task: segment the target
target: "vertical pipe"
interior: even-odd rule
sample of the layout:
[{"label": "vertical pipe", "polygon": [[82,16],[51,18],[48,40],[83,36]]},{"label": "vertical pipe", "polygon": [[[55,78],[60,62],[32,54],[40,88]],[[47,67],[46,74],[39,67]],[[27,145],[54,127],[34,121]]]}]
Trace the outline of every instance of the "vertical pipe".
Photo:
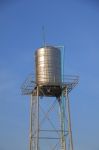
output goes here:
[{"label": "vertical pipe", "polygon": [[67,108],[68,122],[68,129],[70,142],[70,150],[73,150],[73,141],[72,136],[71,123],[70,110],[69,96],[68,95],[67,86],[66,89],[66,104]]},{"label": "vertical pipe", "polygon": [[64,81],[64,75],[63,77],[64,73],[64,54],[65,50],[64,46],[59,47],[63,50],[60,51],[62,52],[61,59],[61,70],[62,82]]},{"label": "vertical pipe", "polygon": [[30,134],[29,139],[30,143],[29,146],[29,150],[32,150],[32,105],[33,103],[32,102],[33,98],[32,100],[32,95],[31,93],[31,97],[30,108]]},{"label": "vertical pipe", "polygon": [[[64,111],[65,113],[64,106],[64,96],[62,91],[61,99],[59,103],[60,111],[60,115],[61,119],[60,117],[61,121],[61,148],[62,150],[66,150],[66,145],[65,136],[65,132],[64,134],[65,130],[65,122],[64,117],[65,119]],[[61,78],[62,84],[64,81],[64,75],[63,77],[64,73],[64,46],[59,46],[61,50]]]}]

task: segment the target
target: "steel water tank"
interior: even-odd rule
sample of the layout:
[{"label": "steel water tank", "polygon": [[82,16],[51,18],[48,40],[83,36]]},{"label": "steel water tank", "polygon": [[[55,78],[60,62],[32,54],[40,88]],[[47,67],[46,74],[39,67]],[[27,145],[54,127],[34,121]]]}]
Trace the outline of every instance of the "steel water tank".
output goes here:
[{"label": "steel water tank", "polygon": [[56,84],[61,83],[61,53],[60,49],[52,46],[47,46],[40,48],[36,50],[35,54],[36,70],[36,81],[38,84],[42,84],[46,85],[48,84],[52,85]]}]

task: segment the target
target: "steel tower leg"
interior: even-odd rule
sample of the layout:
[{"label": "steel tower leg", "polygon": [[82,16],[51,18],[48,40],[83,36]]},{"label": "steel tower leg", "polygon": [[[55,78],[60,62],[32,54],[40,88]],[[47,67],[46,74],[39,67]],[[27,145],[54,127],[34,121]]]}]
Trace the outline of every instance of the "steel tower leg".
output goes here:
[{"label": "steel tower leg", "polygon": [[60,114],[60,118],[61,132],[61,150],[66,150],[66,143],[65,130],[65,112],[64,101],[64,97],[62,92],[62,96],[60,101],[59,102]]},{"label": "steel tower leg", "polygon": [[37,141],[36,150],[39,150],[39,86],[37,86]]},{"label": "steel tower leg", "polygon": [[60,116],[61,130],[61,150],[66,150],[66,145],[65,132],[65,120],[64,111],[64,107],[63,100],[65,99],[62,98],[59,103],[60,111]]},{"label": "steel tower leg", "polygon": [[32,150],[32,96],[31,94],[31,98],[30,109],[30,140],[29,143],[30,141],[29,146],[29,150]]},{"label": "steel tower leg", "polygon": [[72,136],[71,123],[70,110],[70,108],[69,97],[68,92],[66,87],[66,102],[67,112],[68,124],[68,128],[69,138],[70,150],[73,150],[73,141]]},{"label": "steel tower leg", "polygon": [[36,96],[33,96],[33,94],[31,94],[31,98],[30,111],[30,137],[29,150],[38,150],[39,148],[39,89],[37,86]]}]

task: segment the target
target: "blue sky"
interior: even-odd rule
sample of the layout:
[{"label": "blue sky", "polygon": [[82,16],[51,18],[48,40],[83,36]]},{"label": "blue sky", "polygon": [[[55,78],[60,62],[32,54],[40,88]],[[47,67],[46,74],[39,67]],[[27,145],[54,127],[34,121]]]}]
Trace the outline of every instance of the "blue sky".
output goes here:
[{"label": "blue sky", "polygon": [[42,26],[45,25],[46,43],[53,45],[65,45],[65,74],[78,74],[80,77],[80,81],[78,87],[73,90],[71,94],[71,110],[73,133],[74,144],[75,150],[94,150],[99,150],[99,94],[99,38],[99,4],[98,0],[32,0],[0,0],[0,150],[28,150],[29,116],[29,97],[21,96],[20,87],[23,82],[29,73],[34,72],[34,52],[37,48],[42,46],[43,42],[42,33]]}]

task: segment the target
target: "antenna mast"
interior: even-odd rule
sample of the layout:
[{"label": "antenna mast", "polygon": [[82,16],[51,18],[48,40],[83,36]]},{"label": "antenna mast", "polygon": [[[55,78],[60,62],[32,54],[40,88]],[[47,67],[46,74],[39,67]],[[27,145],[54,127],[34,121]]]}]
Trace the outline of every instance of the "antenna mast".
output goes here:
[{"label": "antenna mast", "polygon": [[43,24],[42,28],[42,32],[43,42],[43,46],[46,47],[45,34],[45,28]]}]

